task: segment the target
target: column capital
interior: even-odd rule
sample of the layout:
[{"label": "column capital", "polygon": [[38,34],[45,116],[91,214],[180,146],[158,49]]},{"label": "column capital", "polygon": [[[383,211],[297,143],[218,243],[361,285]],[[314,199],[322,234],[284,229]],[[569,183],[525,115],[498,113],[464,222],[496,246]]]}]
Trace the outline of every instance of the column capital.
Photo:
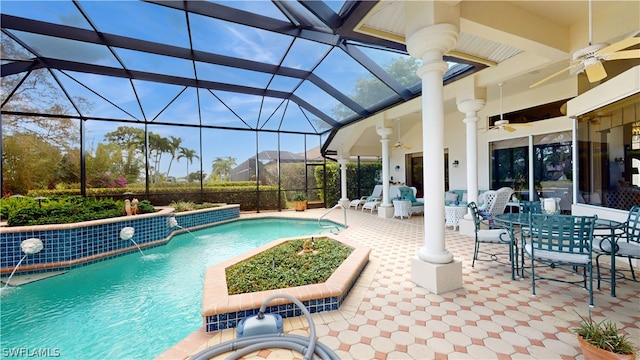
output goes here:
[{"label": "column capital", "polygon": [[483,99],[467,99],[457,103],[457,107],[459,111],[465,113],[468,117],[470,112],[472,116],[476,116],[474,114],[483,109],[487,101]]},{"label": "column capital", "polygon": [[342,159],[337,159],[337,162],[342,165],[344,165],[348,163],[349,159],[348,159],[340,158]]},{"label": "column capital", "polygon": [[385,127],[379,127],[377,128],[376,129],[376,133],[384,139],[385,138],[386,138],[393,133],[393,128]]},{"label": "column capital", "polygon": [[451,24],[443,23],[424,27],[415,32],[408,37],[406,42],[407,46],[407,50],[411,56],[420,59],[427,63],[436,60],[442,61],[442,56],[454,48],[458,38],[459,31],[457,26]]}]

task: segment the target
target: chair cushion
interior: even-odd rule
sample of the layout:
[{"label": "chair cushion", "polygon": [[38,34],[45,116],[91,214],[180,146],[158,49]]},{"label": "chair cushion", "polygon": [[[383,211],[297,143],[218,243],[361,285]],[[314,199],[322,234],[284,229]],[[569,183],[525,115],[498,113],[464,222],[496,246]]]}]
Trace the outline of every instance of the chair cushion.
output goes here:
[{"label": "chair cushion", "polygon": [[401,200],[407,200],[413,202],[411,203],[416,202],[416,199],[411,188],[407,187],[400,187],[399,189]]},{"label": "chair cushion", "polygon": [[450,192],[445,192],[445,201],[452,202],[458,200],[458,194]]},{"label": "chair cushion", "polygon": [[[509,242],[509,232],[505,229],[483,229],[477,231],[478,241],[487,242],[502,243]],[[502,234],[502,239],[501,237]]]},{"label": "chair cushion", "polygon": [[[536,248],[534,251],[535,253],[535,258],[555,262],[560,262],[578,264],[588,264],[591,260],[590,254],[565,252],[553,251],[545,250]],[[531,243],[526,243],[524,247],[524,251],[531,257]],[[555,250],[553,246],[551,250]]]},{"label": "chair cushion", "polygon": [[[620,256],[632,256],[630,257],[640,258],[640,245],[635,245],[631,243],[624,241],[619,241],[617,244],[619,248],[615,255]],[[611,243],[607,240],[603,240],[598,248],[607,253],[611,253]]]}]

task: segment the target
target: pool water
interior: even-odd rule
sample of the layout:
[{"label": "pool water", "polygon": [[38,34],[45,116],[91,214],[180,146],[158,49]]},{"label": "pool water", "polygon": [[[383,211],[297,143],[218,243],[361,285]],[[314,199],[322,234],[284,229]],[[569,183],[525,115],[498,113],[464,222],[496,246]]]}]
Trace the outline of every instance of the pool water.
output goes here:
[{"label": "pool water", "polygon": [[279,238],[326,233],[315,221],[276,219],[257,219],[237,221],[175,236],[167,245],[143,250],[144,256],[137,251],[127,255],[72,270],[63,275],[50,278],[4,291],[1,298],[1,314],[0,342],[2,349],[2,357],[21,356],[44,358],[48,355],[60,359],[153,359],[202,326],[201,307],[203,279],[206,268]]}]

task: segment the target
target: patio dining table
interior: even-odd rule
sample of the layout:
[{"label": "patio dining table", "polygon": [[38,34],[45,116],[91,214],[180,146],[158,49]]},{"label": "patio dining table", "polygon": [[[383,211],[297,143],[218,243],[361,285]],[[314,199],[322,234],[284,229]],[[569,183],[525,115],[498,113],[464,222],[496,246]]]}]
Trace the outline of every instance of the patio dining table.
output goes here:
[{"label": "patio dining table", "polygon": [[[617,231],[621,231],[624,227],[624,222],[617,221],[601,218],[597,218],[594,227],[594,237],[600,238],[600,241],[608,241],[613,242],[611,248],[615,250],[618,239]],[[530,221],[529,214],[525,213],[506,213],[495,216],[494,221],[495,225],[506,229],[510,232],[511,238],[514,239],[517,232],[521,232],[522,226],[528,226]],[[616,279],[615,272],[615,251],[611,251],[611,279],[611,296],[616,297],[615,288]],[[524,254],[521,253],[521,260],[519,264],[517,262],[517,256],[514,256],[512,267],[514,266],[517,274],[519,268],[522,268],[524,260]],[[522,279],[524,274],[520,273]]]}]

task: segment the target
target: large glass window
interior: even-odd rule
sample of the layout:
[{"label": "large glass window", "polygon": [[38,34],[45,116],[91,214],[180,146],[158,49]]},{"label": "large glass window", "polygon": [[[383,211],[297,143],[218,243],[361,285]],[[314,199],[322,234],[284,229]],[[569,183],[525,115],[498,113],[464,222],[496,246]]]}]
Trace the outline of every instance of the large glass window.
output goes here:
[{"label": "large glass window", "polygon": [[579,187],[581,197],[585,203],[623,210],[628,210],[634,205],[640,204],[640,178],[638,174],[640,167],[640,98],[637,94],[627,98],[585,114],[578,118]]},{"label": "large glass window", "polygon": [[528,152],[528,138],[524,137],[522,138],[510,139],[491,143],[491,154],[492,156],[490,189],[498,189],[502,187],[509,187],[513,188],[517,196],[528,201],[529,195],[529,180],[528,171],[529,167]]},{"label": "large glass window", "polygon": [[[517,197],[523,200],[529,200],[531,192],[530,165],[529,154],[533,152],[533,182],[534,186],[533,199],[546,198],[559,198],[561,203],[561,209],[566,212],[570,211],[572,200],[572,178],[573,180],[571,132],[559,132],[499,141],[491,143],[492,162],[491,167],[491,189],[497,189],[501,187],[509,187],[513,188]],[[530,142],[532,147],[532,152],[530,152]]]}]

